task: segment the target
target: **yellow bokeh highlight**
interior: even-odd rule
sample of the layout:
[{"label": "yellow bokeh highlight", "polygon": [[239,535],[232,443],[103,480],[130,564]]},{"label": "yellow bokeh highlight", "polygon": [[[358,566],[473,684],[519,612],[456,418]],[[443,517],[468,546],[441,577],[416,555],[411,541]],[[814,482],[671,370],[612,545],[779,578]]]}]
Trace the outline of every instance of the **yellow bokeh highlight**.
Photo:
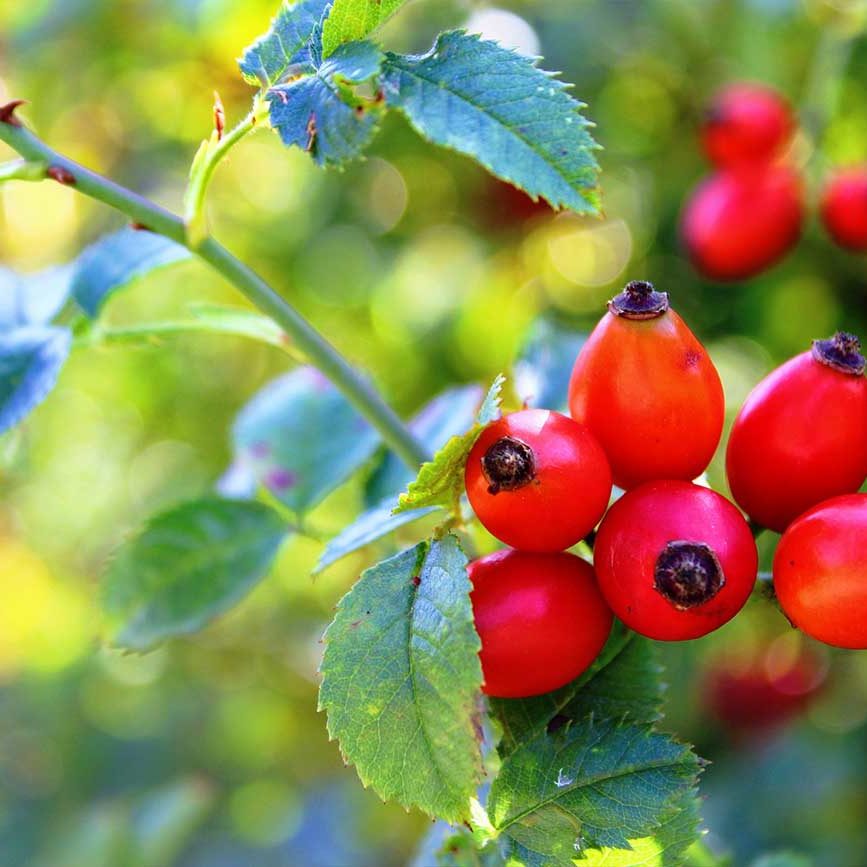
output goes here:
[{"label": "yellow bokeh highlight", "polygon": [[47,673],[57,672],[69,666],[89,650],[92,633],[92,610],[87,599],[72,586],[56,577],[42,560],[21,542],[0,537],[0,597],[4,602],[0,606],[0,683],[10,680],[23,670]]}]

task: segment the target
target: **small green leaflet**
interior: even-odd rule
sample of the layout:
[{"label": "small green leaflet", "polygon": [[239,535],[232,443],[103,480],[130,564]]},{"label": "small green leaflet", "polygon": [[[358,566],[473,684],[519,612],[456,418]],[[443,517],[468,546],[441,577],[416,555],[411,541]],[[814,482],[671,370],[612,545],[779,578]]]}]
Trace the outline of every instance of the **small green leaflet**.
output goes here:
[{"label": "small green leaflet", "polygon": [[526,191],[534,199],[541,196],[555,208],[569,208],[577,212],[595,214],[599,211],[598,166],[594,153],[597,147],[589,132],[590,122],[580,113],[584,105],[568,95],[567,85],[535,66],[533,61],[490,41],[458,31],[442,33],[429,53],[419,56],[387,55],[381,80],[387,103],[403,112],[419,133],[431,141],[475,158],[493,174]]},{"label": "small green leaflet", "polygon": [[676,805],[694,786],[699,770],[699,761],[688,747],[652,730],[649,726],[588,718],[550,734],[544,733],[516,749],[504,762],[491,788],[488,809],[494,827],[539,859],[535,864],[568,864],[584,850],[596,848],[630,849],[633,841],[649,837],[672,816]]},{"label": "small green leaflet", "polygon": [[245,51],[238,63],[243,76],[248,83],[264,88],[277,84],[293,74],[310,71],[310,52],[308,44],[313,33],[329,4],[330,0],[298,0],[294,3],[284,2],[280,11],[272,22],[269,31]]},{"label": "small green leaflet", "polygon": [[313,571],[315,576],[337,561],[406,525],[435,512],[436,508],[429,507],[416,510],[406,510],[394,515],[397,504],[395,497],[390,497],[377,506],[366,511],[337,535],[329,541]]},{"label": "small green leaflet", "polygon": [[[477,416],[479,404],[484,394],[482,387],[476,384],[452,387],[439,394],[426,404],[408,424],[411,431],[433,454],[447,442],[450,437],[466,431],[474,422]],[[387,451],[367,482],[365,488],[365,502],[372,506],[398,494],[412,481],[415,475],[394,453]]]},{"label": "small green leaflet", "polygon": [[328,58],[320,62],[317,50],[312,51],[313,74],[273,87],[268,91],[271,124],[287,146],[297,146],[309,152],[319,165],[338,166],[358,156],[374,135],[381,109],[376,103],[355,98],[347,85],[360,84],[378,75],[384,57],[378,47],[368,41],[343,44]]},{"label": "small green leaflet", "polygon": [[148,231],[126,228],[102,238],[83,251],[74,264],[71,288],[71,294],[89,317],[96,318],[109,297],[115,292],[155,270],[190,258],[191,254],[187,249],[164,237]]},{"label": "small green leaflet", "polygon": [[560,689],[540,696],[523,699],[490,699],[491,712],[499,719],[503,732],[500,751],[504,756],[521,744],[549,728],[553,729],[573,720],[580,720],[592,714],[596,719],[628,720],[638,723],[652,723],[659,720],[663,689],[660,680],[661,669],[657,661],[654,644],[616,624],[615,630],[599,657],[583,675]]},{"label": "small green leaflet", "polygon": [[457,514],[460,507],[460,498],[464,488],[464,469],[468,455],[483,428],[498,417],[500,411],[501,395],[506,378],[499,374],[490,388],[479,411],[476,423],[467,433],[452,437],[435,455],[432,461],[423,464],[416,479],[400,497],[395,513],[432,506],[442,506]]},{"label": "small green leaflet", "polygon": [[343,43],[363,39],[378,28],[404,4],[406,0],[334,0],[330,14],[324,24],[322,44],[324,57],[328,57]]},{"label": "small green leaflet", "polygon": [[319,706],[327,712],[329,736],[339,741],[344,758],[355,765],[364,785],[372,787],[381,797],[457,823],[469,817],[470,803],[482,774],[478,709],[481,683],[480,642],[474,628],[466,557],[453,535],[438,541],[423,543],[369,569],[338,605],[336,617],[326,632]]},{"label": "small green leaflet", "polygon": [[276,554],[287,535],[287,528],[277,513],[260,503],[228,500],[212,497],[186,503],[151,519],[140,534],[120,547],[103,581],[102,601],[111,643],[130,650],[145,651],[167,639],[195,632],[240,601],[267,573]]},{"label": "small green leaflet", "polygon": [[71,337],[69,330],[64,328],[27,326],[0,333],[0,434],[16,425],[43,401],[53,388],[70,351]]}]

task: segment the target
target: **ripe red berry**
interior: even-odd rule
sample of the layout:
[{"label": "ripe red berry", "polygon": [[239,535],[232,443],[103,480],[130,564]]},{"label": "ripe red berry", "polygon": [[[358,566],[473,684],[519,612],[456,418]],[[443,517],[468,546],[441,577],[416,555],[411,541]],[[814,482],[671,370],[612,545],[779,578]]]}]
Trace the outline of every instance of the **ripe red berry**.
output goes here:
[{"label": "ripe red berry", "polygon": [[681,220],[681,234],[688,253],[696,269],[708,278],[719,281],[743,280],[755,275],[781,259],[796,243],[800,236],[804,215],[802,183],[797,173],[787,165],[769,165],[725,170],[710,176],[698,185],[685,205]]},{"label": "ripe red berry", "polygon": [[719,442],[724,420],[724,396],[719,376],[704,348],[678,315],[669,308],[667,293],[656,292],[650,282],[634,281],[609,303],[609,311],[599,322],[579,354],[573,370],[569,390],[569,406],[573,419],[588,426],[602,445],[611,465],[615,484],[627,489],[657,478],[692,480],[705,471]]},{"label": "ripe red berry", "polygon": [[596,585],[592,565],[570,553],[532,553],[506,550],[494,553],[471,563],[468,570],[473,587],[471,595],[475,621],[482,647],[480,655],[484,679],[483,691],[488,695],[509,698],[537,695],[561,687],[582,673],[598,655],[609,635],[613,618]]},{"label": "ripe red berry", "polygon": [[783,150],[790,140],[795,128],[795,122],[790,108],[782,96],[769,87],[748,83],[736,83],[725,88],[714,97],[707,110],[701,133],[703,147],[708,158],[719,167],[729,167],[747,162],[761,162],[771,160]]},{"label": "ripe red berry", "polygon": [[611,473],[605,453],[590,431],[562,414],[542,409],[530,409],[511,414],[489,425],[482,433],[470,453],[465,470],[465,484],[470,503],[482,524],[496,537],[512,547],[528,551],[562,551],[580,541],[596,526],[608,505],[612,488]]},{"label": "ripe red berry", "polygon": [[656,481],[630,491],[612,506],[598,530],[594,560],[600,588],[611,609],[626,625],[642,635],[659,640],[683,640],[703,636],[729,621],[745,604],[756,579],[758,564],[756,545],[748,526],[736,507],[715,491],[682,481]]},{"label": "ripe red berry", "polygon": [[854,649],[867,649],[867,508],[867,494],[850,494],[827,500],[807,512],[792,523],[782,537],[776,551],[773,566],[774,587],[781,608],[793,624],[812,637],[831,645]]},{"label": "ripe red berry", "polygon": [[867,251],[867,168],[861,167],[840,171],[829,180],[824,189],[821,204],[821,216],[827,231],[839,246],[852,251]]},{"label": "ripe red berry", "polygon": [[856,337],[841,332],[829,340],[815,341],[811,352],[802,353],[779,367],[758,384],[746,400],[735,421],[728,444],[726,464],[729,484],[735,501],[758,524],[781,533],[800,514],[826,498],[857,491],[867,476],[867,381],[864,377],[865,362]]}]

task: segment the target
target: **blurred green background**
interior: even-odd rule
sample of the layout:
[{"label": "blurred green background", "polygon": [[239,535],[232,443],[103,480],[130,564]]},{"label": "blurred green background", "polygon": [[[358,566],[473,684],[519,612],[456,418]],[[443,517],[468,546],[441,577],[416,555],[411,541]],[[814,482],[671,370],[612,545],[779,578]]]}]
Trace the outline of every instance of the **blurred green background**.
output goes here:
[{"label": "blurred green background", "polygon": [[[794,148],[814,188],[828,164],[867,160],[867,41],[860,38],[867,3],[776,0],[518,0],[497,9],[481,3],[416,0],[386,27],[382,40],[396,50],[426,50],[438,30],[465,24],[545,57],[544,68],[561,70],[598,125],[606,218],[601,221],[554,215],[491,180],[469,161],[423,144],[399,118],[389,118],[366,161],[329,175],[266,132],[248,138],[220,170],[210,204],[216,234],[267,277],[381,386],[407,416],[448,384],[489,379],[512,363],[538,316],[580,333],[592,327],[607,300],[627,279],[653,279],[708,346],[724,378],[730,419],[750,388],[772,366],[840,326],[867,335],[865,260],[834,249],[811,218],[799,248],[780,265],[744,285],[709,285],[694,272],[679,250],[676,220],[685,195],[705,171],[694,134],[702,106],[719,84],[744,78],[766,81],[799,105],[811,81],[820,85],[811,107],[831,115],[818,142],[801,135]],[[285,546],[274,575],[238,608],[203,633],[139,658],[100,647],[96,580],[110,551],[149,513],[211,489],[230,461],[228,429],[238,409],[287,363],[277,351],[231,338],[190,336],[143,348],[93,348],[76,351],[51,398],[18,430],[0,440],[0,866],[116,867],[130,833],[151,867],[331,867],[405,864],[430,823],[366,793],[341,760],[315,708],[319,638],[338,598],[388,542],[309,579],[322,544],[300,537]],[[741,866],[768,849],[799,849],[821,867],[863,867],[867,862],[867,659],[803,646],[774,608],[758,600],[738,619],[703,642],[663,647],[671,684],[667,725],[712,761],[702,780],[710,845]],[[0,100],[28,98],[27,116],[51,145],[176,210],[180,207],[186,171],[200,139],[209,134],[213,90],[220,91],[231,123],[247,111],[251,95],[233,61],[276,12],[276,0],[0,0]],[[27,272],[70,259],[95,237],[123,224],[119,216],[57,184],[0,186],[0,263]],[[820,689],[788,725],[762,727],[729,719],[737,698],[705,699],[716,670],[790,669],[808,651]],[[114,324],[153,321],[183,312],[190,300],[242,304],[235,292],[200,265],[187,264],[149,278],[113,300],[106,316]],[[352,518],[363,499],[363,476],[325,501],[308,519],[314,535],[329,536]],[[817,46],[847,51],[852,53],[843,76],[825,72]],[[709,478],[724,491],[719,456]],[[766,566],[774,538],[762,538]]]}]

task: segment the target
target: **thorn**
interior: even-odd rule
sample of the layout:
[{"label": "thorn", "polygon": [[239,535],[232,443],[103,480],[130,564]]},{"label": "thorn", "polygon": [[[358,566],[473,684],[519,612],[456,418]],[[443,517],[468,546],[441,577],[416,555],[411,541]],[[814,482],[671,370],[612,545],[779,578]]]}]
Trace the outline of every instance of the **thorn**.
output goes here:
[{"label": "thorn", "polygon": [[76,184],[76,180],[71,171],[59,166],[50,166],[46,172],[47,177],[52,179],[65,186],[73,186]]},{"label": "thorn", "polygon": [[136,231],[141,231],[154,232],[148,225],[143,224],[136,221],[132,221],[129,226]]},{"label": "thorn", "polygon": [[16,109],[25,104],[26,100],[12,100],[12,101],[0,107],[0,122],[5,123],[17,127],[21,127],[22,123],[15,115]]},{"label": "thorn", "polygon": [[315,115],[311,113],[307,126],[308,141],[306,147],[306,152],[312,152],[314,147],[317,131]]},{"label": "thorn", "polygon": [[218,92],[214,90],[214,124],[217,135],[217,140],[221,142],[225,129],[225,110],[220,96]]}]

